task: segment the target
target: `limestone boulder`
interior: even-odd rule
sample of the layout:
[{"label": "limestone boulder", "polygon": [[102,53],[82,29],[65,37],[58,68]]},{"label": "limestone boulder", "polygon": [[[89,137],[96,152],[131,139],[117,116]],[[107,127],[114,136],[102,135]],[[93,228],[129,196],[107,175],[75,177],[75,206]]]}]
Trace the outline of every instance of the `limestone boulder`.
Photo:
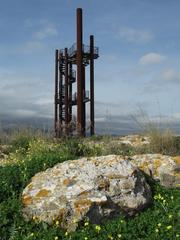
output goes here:
[{"label": "limestone boulder", "polygon": [[143,171],[154,179],[159,181],[161,185],[165,186],[166,187],[180,187],[180,156],[174,157],[169,156],[160,154],[144,154],[142,155],[136,155],[129,158],[129,160]]},{"label": "limestone boulder", "polygon": [[22,196],[22,201],[24,206],[23,210],[23,214],[26,220],[36,219],[39,221],[44,221],[50,224],[58,220],[61,227],[70,231],[74,231],[80,222],[86,219],[93,223],[101,223],[103,219],[116,217],[123,213],[126,215],[132,215],[144,209],[151,202],[151,190],[144,177],[134,164],[120,156],[111,155],[107,156],[84,158],[77,160],[68,161],[55,165],[55,166],[37,174],[32,178],[30,183],[24,190]]},{"label": "limestone boulder", "polygon": [[150,137],[146,136],[136,135],[128,135],[126,136],[120,137],[119,139],[119,143],[126,145],[128,145],[134,147],[140,147],[145,146],[150,144]]}]

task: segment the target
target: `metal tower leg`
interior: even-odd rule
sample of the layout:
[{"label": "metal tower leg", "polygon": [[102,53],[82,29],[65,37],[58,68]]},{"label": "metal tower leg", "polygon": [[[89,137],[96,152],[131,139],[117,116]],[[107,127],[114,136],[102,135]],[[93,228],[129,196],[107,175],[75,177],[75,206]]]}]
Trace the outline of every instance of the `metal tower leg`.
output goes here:
[{"label": "metal tower leg", "polygon": [[69,125],[68,127],[69,113],[69,104],[68,97],[69,99],[68,93],[69,87],[68,82],[69,84],[68,77],[68,50],[69,49],[65,48],[65,132],[67,136],[68,134],[68,129]]},{"label": "metal tower leg", "polygon": [[83,63],[83,59],[82,46],[83,42],[82,31],[82,10],[83,9],[79,8],[77,10],[77,58],[76,56],[77,64],[77,127],[78,133],[81,137],[82,136],[84,135],[83,126],[83,92],[82,83]]},{"label": "metal tower leg", "polygon": [[54,122],[55,135],[57,138],[58,134],[58,51],[56,48],[55,53],[55,100],[54,98],[55,107],[54,112],[55,110],[54,115],[55,115]]},{"label": "metal tower leg", "polygon": [[91,136],[94,135],[94,126],[95,128],[94,123],[94,37],[92,34],[90,37],[90,123],[91,121],[90,130],[90,134]]},{"label": "metal tower leg", "polygon": [[63,58],[61,51],[59,54],[59,137],[62,136],[62,80],[63,82],[62,69],[63,64],[62,61],[63,61],[62,56]]},{"label": "metal tower leg", "polygon": [[72,73],[73,75],[72,70],[72,64],[70,61],[69,66],[69,120],[68,118],[69,125],[69,129],[70,135],[72,131],[72,126],[71,128],[72,122],[72,81],[71,83],[72,77]]}]

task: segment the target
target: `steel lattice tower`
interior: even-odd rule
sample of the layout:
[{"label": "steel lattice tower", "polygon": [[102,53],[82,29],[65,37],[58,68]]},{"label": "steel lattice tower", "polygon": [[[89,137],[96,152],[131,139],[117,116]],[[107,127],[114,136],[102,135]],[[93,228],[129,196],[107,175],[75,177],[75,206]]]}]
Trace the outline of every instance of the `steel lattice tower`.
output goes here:
[{"label": "steel lattice tower", "polygon": [[[94,37],[95,36],[91,35],[89,45],[83,45],[83,28],[82,9],[78,8],[76,13],[77,21],[77,36],[76,43],[72,45],[72,47],[59,50],[55,50],[55,111],[54,122],[55,136],[58,137],[71,135],[75,132],[80,136],[86,136],[86,103],[90,101],[90,135],[94,135],[94,59],[97,59],[99,56],[99,49],[96,47],[94,47]],[[90,96],[88,91],[86,89],[86,68],[89,64],[90,92]],[[77,106],[76,124],[74,121],[72,114],[72,107]],[[75,82],[77,85],[77,91],[73,93],[73,85]],[[76,66],[76,71],[72,68]]]}]

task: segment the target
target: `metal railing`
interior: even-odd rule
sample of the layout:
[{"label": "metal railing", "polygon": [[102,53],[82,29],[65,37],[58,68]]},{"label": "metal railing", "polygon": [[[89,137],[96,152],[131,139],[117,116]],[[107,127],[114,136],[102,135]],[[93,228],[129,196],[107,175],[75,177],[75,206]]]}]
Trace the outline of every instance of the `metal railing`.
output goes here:
[{"label": "metal railing", "polygon": [[[68,54],[71,56],[75,54],[77,49],[77,44],[75,43],[71,46],[72,47],[68,49]],[[90,46],[88,45],[83,44],[83,45],[82,49],[84,53],[89,54],[90,54]],[[94,47],[94,54],[98,55],[99,53],[99,48],[98,47]]]}]

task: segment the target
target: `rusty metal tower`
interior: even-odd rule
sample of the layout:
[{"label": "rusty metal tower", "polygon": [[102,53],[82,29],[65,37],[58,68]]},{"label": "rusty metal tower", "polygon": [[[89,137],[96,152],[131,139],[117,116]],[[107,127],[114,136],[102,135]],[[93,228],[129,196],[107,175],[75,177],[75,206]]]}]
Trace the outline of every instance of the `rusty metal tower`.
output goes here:
[{"label": "rusty metal tower", "polygon": [[[94,135],[94,59],[97,59],[99,56],[99,49],[96,47],[94,47],[94,36],[90,34],[90,40],[89,45],[83,45],[83,28],[82,9],[78,8],[76,13],[77,21],[77,36],[76,43],[72,45],[72,47],[59,50],[55,50],[55,111],[54,122],[55,136],[57,137],[73,135],[74,133],[80,136],[86,136],[86,103],[90,101],[90,136]],[[89,97],[89,91],[86,90],[86,68],[89,64],[90,93]],[[77,105],[77,112],[76,119],[73,119],[73,115],[72,107]],[[72,84],[77,85],[77,91],[73,93],[74,88]],[[76,70],[73,69],[75,66]]]}]

